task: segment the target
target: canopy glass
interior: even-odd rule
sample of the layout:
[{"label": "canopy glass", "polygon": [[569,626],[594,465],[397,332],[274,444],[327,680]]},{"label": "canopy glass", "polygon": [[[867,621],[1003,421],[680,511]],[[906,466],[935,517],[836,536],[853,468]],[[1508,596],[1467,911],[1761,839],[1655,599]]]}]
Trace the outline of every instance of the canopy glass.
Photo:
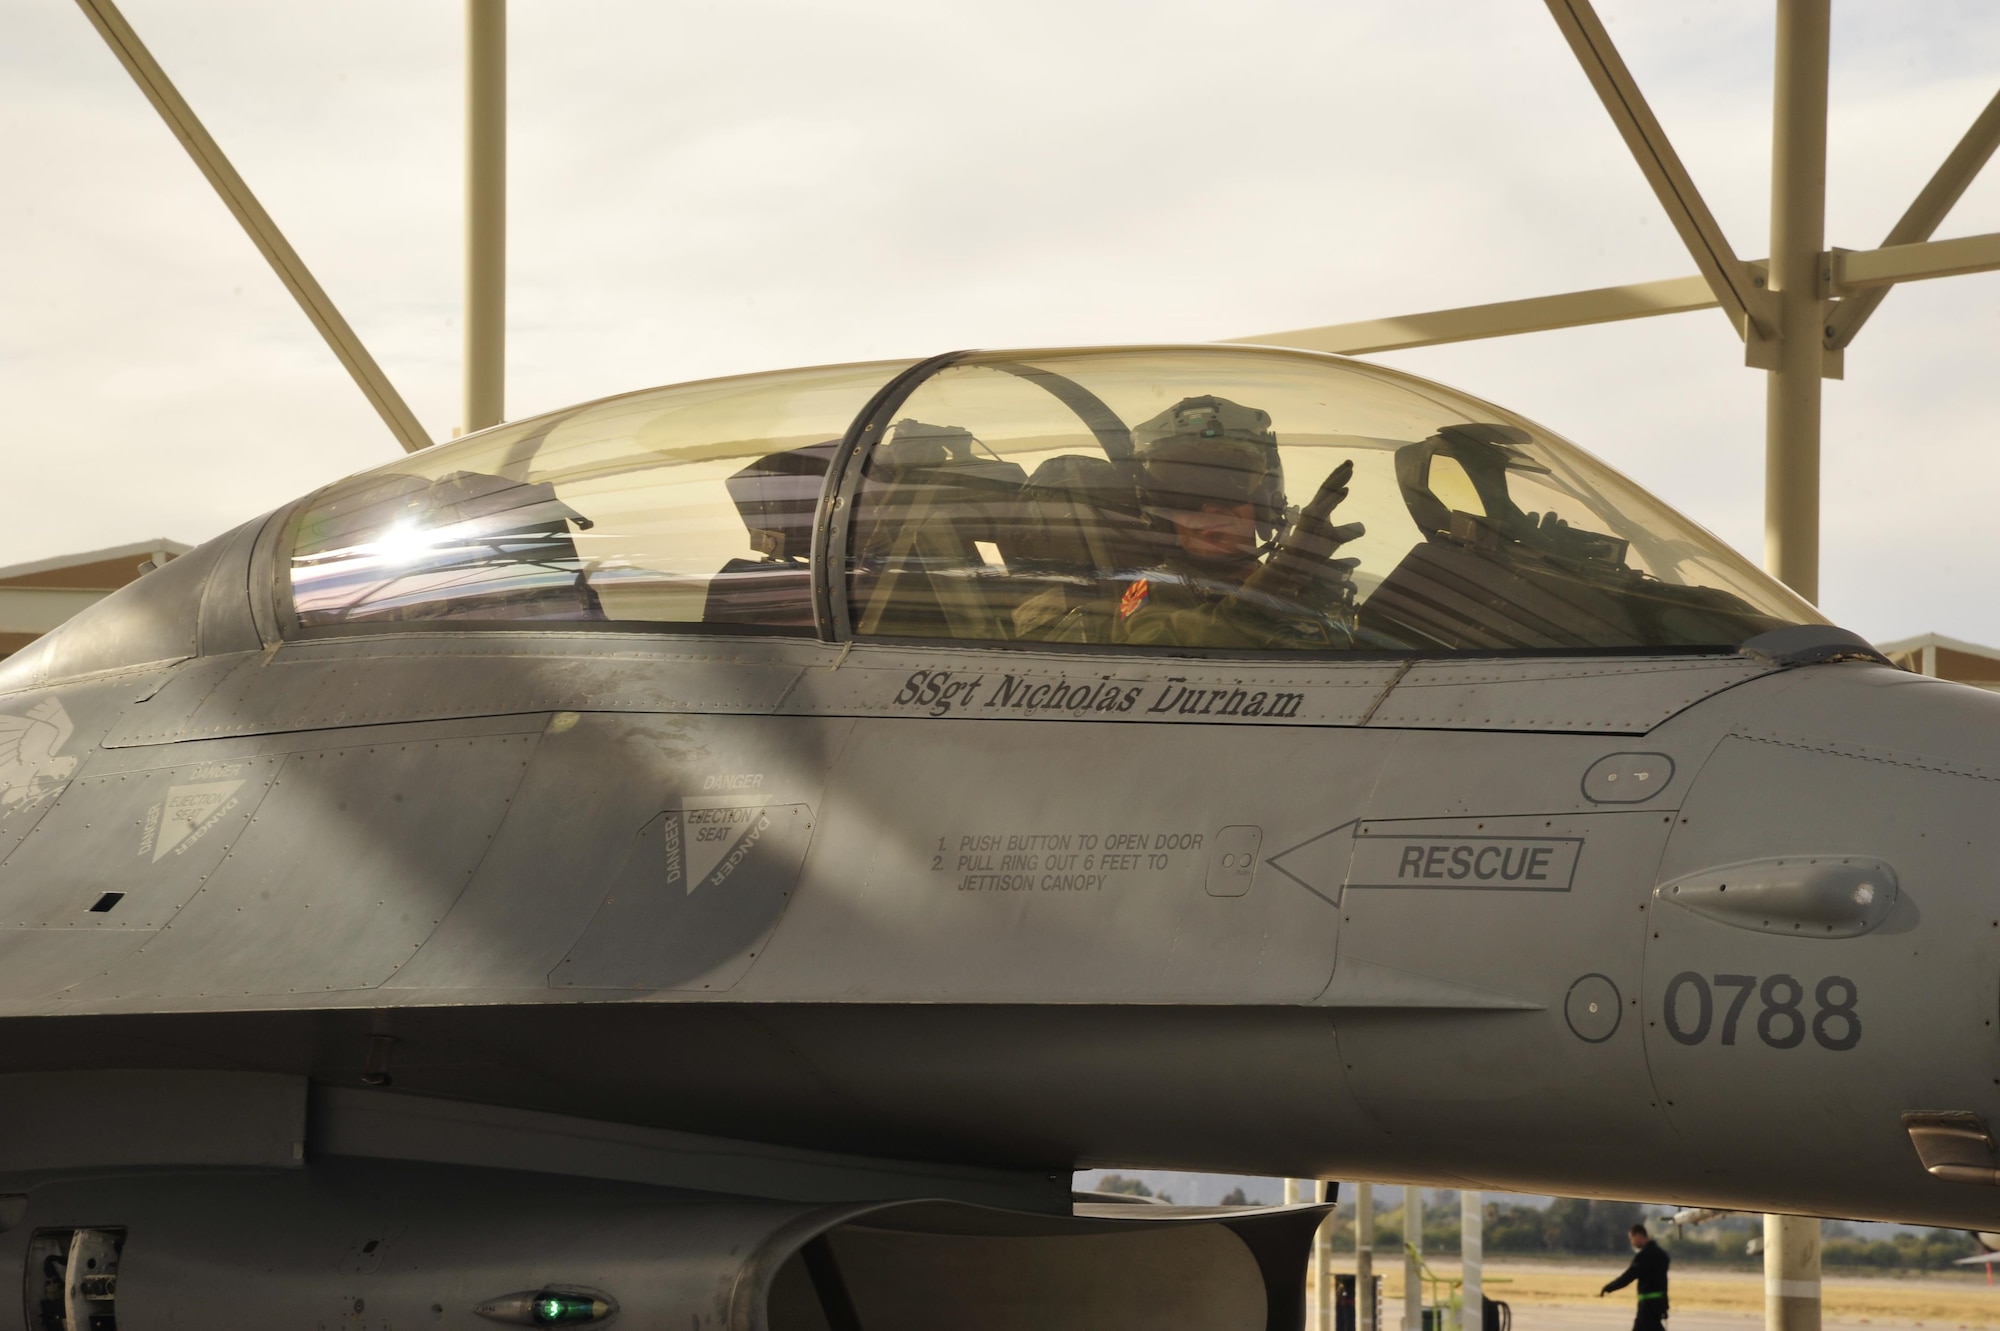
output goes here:
[{"label": "canopy glass", "polygon": [[292,534],[288,592],[297,628],[571,625],[1041,645],[1053,649],[1413,653],[1730,647],[1780,625],[1823,622],[1812,608],[1717,539],[1581,450],[1507,411],[1404,374],[1327,355],[1233,346],[990,353],[790,371],[652,390],[564,411],[426,450],[330,488],[301,506]]}]

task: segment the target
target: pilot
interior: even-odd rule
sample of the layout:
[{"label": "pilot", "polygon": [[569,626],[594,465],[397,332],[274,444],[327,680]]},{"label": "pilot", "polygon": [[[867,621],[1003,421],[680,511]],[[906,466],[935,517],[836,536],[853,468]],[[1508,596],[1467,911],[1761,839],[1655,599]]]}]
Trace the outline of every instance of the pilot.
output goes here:
[{"label": "pilot", "polygon": [[1356,560],[1333,558],[1340,545],[1365,533],[1359,522],[1336,527],[1327,520],[1346,495],[1353,464],[1345,460],[1326,477],[1314,499],[1288,525],[1281,460],[1269,413],[1214,396],[1187,397],[1133,431],[1142,505],[1165,539],[1161,563],[1119,588],[1112,637],[1120,643],[1235,649],[1340,649],[1353,645]]}]

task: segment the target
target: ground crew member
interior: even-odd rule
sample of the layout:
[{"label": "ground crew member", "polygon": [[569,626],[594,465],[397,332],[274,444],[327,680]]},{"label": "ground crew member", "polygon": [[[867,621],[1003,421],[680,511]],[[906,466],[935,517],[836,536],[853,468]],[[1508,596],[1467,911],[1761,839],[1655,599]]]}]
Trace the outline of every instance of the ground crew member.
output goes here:
[{"label": "ground crew member", "polygon": [[1269,414],[1217,396],[1187,398],[1134,430],[1142,506],[1165,537],[1162,562],[1119,588],[1112,638],[1119,643],[1234,649],[1338,649],[1352,646],[1355,596],[1352,559],[1333,559],[1339,546],[1365,532],[1360,523],[1336,527],[1327,520],[1346,494],[1353,463],[1344,461],[1329,474],[1312,502],[1287,526],[1282,466]]},{"label": "ground crew member", "polygon": [[1668,1283],[1669,1254],[1650,1238],[1644,1224],[1633,1224],[1629,1236],[1635,1255],[1625,1271],[1601,1289],[1600,1298],[1637,1281],[1638,1290],[1634,1331],[1660,1331],[1669,1312]]}]

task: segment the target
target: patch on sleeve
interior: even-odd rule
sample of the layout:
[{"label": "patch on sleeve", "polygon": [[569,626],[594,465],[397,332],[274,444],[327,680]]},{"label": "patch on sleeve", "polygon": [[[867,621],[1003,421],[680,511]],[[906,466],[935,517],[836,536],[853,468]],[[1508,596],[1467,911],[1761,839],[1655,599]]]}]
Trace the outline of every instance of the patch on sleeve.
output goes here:
[{"label": "patch on sleeve", "polygon": [[1121,620],[1129,618],[1144,606],[1150,594],[1150,582],[1146,579],[1140,579],[1131,585],[1122,596],[1118,614]]}]

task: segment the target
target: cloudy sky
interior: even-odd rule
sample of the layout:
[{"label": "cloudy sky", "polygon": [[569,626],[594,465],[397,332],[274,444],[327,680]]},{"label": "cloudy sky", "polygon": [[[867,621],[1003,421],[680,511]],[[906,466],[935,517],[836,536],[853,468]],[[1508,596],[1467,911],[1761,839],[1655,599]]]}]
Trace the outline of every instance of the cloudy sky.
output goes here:
[{"label": "cloudy sky", "polygon": [[[1005,5],[906,0],[513,1],[510,416],[644,385],[762,368],[979,346],[1199,340],[1681,275],[1693,269],[1538,0],[1015,0]],[[336,476],[394,456],[395,445],[71,0],[0,0],[0,400],[7,427],[0,565],[160,535],[196,542]],[[435,436],[449,436],[458,404],[461,16],[456,0],[125,0],[125,12]],[[1881,641],[1928,630],[2000,644],[2000,273],[1913,285],[1887,300],[1826,392],[1824,604],[1829,615]],[[1513,406],[1595,451],[1755,557],[1761,544],[1762,388],[1720,313],[1704,313],[1405,353],[1383,359]],[[1836,0],[1829,241],[1871,248],[2000,83],[2000,8],[1985,0]],[[1600,0],[1600,11],[1741,256],[1767,253],[1771,19],[1768,0]],[[1941,236],[2000,230],[2000,165],[1948,218]]]}]

